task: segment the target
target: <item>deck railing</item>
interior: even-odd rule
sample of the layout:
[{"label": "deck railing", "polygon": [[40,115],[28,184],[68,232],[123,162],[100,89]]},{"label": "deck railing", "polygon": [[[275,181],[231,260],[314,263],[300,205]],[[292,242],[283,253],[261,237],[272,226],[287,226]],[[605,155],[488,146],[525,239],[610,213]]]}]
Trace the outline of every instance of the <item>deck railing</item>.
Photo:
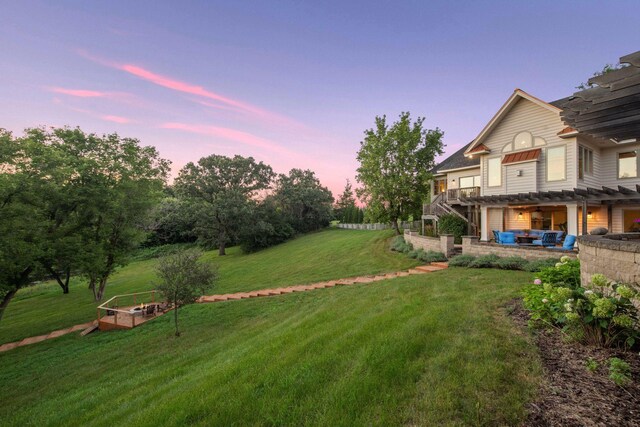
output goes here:
[{"label": "deck railing", "polygon": [[447,201],[458,201],[461,197],[463,198],[472,197],[476,197],[480,196],[480,187],[466,187],[468,188],[449,189],[447,192]]},{"label": "deck railing", "polygon": [[100,323],[101,314],[114,316],[114,324],[118,326],[118,314],[124,314],[131,318],[132,326],[135,326],[135,316],[133,316],[130,309],[123,309],[119,307],[133,307],[141,304],[154,303],[156,302],[156,290],[141,292],[129,294],[117,295],[106,301],[97,307],[97,319]]}]

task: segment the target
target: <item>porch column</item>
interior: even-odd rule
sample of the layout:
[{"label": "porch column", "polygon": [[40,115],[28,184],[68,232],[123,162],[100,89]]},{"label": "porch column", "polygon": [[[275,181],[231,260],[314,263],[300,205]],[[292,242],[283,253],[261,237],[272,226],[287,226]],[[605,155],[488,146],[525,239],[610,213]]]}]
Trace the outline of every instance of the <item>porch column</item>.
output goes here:
[{"label": "porch column", "polygon": [[489,220],[488,215],[488,210],[486,206],[481,206],[480,211],[480,221],[481,241],[488,241]]},{"label": "porch column", "polygon": [[582,211],[582,217],[581,234],[583,235],[587,235],[588,233],[588,227],[587,223],[588,215],[588,210],[587,201],[583,200],[581,205]]},{"label": "porch column", "polygon": [[578,236],[578,208],[577,204],[567,204],[567,234]]}]

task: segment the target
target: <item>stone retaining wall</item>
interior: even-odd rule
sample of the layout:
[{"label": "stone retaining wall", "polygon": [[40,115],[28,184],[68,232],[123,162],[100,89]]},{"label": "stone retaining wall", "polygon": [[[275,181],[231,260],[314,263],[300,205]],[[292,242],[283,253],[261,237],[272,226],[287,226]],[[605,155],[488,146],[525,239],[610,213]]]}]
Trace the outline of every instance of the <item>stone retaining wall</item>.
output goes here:
[{"label": "stone retaining wall", "polygon": [[581,270],[581,278],[583,285],[590,283],[591,276],[598,273],[602,274],[610,280],[623,282],[632,286],[640,292],[640,234],[618,234],[614,235],[597,236],[591,235],[578,237],[577,241],[580,252]]},{"label": "stone retaining wall", "polygon": [[462,250],[463,254],[468,255],[478,256],[494,254],[500,257],[512,257],[517,256],[529,260],[534,260],[554,258],[559,258],[566,255],[572,258],[576,258],[578,254],[574,251],[568,251],[547,249],[542,247],[507,246],[493,243],[480,243],[478,237],[474,236],[462,236]]},{"label": "stone retaining wall", "polygon": [[415,249],[421,249],[428,251],[442,252],[445,256],[449,257],[454,254],[454,235],[442,235],[439,237],[428,237],[419,235],[419,233],[406,230],[404,234],[405,241],[412,244]]}]

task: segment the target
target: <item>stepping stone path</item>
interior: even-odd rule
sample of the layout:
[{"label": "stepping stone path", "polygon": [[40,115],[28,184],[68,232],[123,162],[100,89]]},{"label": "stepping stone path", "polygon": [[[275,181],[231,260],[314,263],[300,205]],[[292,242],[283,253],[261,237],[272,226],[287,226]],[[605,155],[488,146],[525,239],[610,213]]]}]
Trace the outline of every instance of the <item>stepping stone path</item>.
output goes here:
[{"label": "stepping stone path", "polygon": [[297,286],[238,293],[203,296],[197,301],[201,303],[209,303],[260,297],[265,297],[291,293],[296,292],[301,292],[346,285],[364,284],[401,277],[418,274],[422,274],[442,270],[448,268],[448,262],[434,262],[428,265],[419,266],[407,271],[403,271],[378,275],[372,275],[348,278]]},{"label": "stepping stone path", "polygon": [[[419,266],[407,271],[402,271],[377,275],[362,276],[315,283],[311,284],[280,288],[260,290],[228,294],[203,296],[197,301],[201,303],[209,303],[245,299],[250,298],[274,296],[296,292],[302,292],[339,286],[343,286],[359,284],[365,284],[412,275],[421,274],[442,270],[448,268],[448,263],[444,262],[434,262],[429,265]],[[59,330],[43,335],[26,338],[20,341],[0,345],[0,352],[7,351],[19,347],[51,339],[77,331],[84,330],[95,329],[97,322],[93,321],[73,326],[69,328]]]}]

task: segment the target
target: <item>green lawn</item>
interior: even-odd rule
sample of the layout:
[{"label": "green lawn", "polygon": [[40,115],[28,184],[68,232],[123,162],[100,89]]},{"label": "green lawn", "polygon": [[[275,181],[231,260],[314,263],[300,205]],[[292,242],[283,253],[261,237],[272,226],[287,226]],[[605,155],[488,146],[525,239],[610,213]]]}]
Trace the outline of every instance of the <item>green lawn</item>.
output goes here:
[{"label": "green lawn", "polygon": [[[518,425],[523,421],[525,404],[533,397],[541,372],[534,346],[516,330],[503,308],[531,278],[531,273],[452,268],[444,271],[374,283],[223,303],[193,305],[182,310],[183,337],[174,338],[170,315],[161,317],[135,330],[93,334],[83,338],[74,334],[0,354],[0,418],[2,425],[203,425]],[[254,272],[250,264],[243,267],[252,279],[236,283],[239,290],[273,284],[264,276],[279,278],[281,274],[305,281],[297,263],[315,254],[319,276],[330,277],[332,261],[324,257],[338,253],[339,247],[321,254],[301,247],[287,272],[285,265]],[[367,234],[378,250],[363,253],[372,259],[384,252],[382,243]],[[309,236],[321,243],[326,235],[351,242],[338,232]],[[221,264],[224,273],[234,258],[250,260],[235,253]],[[284,265],[277,255],[256,255]],[[235,287],[229,278],[220,284],[227,291]],[[403,265],[391,257],[384,269]],[[343,265],[344,271],[356,273],[356,267]],[[239,278],[241,265],[232,270]]]},{"label": "green lawn", "polygon": [[[402,255],[388,251],[388,239],[394,232],[382,232],[330,229],[325,231],[306,235],[285,243],[254,254],[244,255],[237,247],[229,249],[226,257],[217,257],[217,251],[207,252],[206,259],[219,266],[220,279],[211,293],[223,293],[252,290],[287,285],[292,285],[373,273],[395,271],[415,266],[416,262]],[[0,322],[0,343],[11,342],[30,336],[38,335],[95,319],[97,304],[83,281],[72,281],[70,294],[63,295],[57,284],[50,282],[21,290],[10,304]],[[148,260],[133,263],[117,272],[109,282],[105,299],[114,295],[151,290],[155,279],[154,266],[157,260]]]}]

